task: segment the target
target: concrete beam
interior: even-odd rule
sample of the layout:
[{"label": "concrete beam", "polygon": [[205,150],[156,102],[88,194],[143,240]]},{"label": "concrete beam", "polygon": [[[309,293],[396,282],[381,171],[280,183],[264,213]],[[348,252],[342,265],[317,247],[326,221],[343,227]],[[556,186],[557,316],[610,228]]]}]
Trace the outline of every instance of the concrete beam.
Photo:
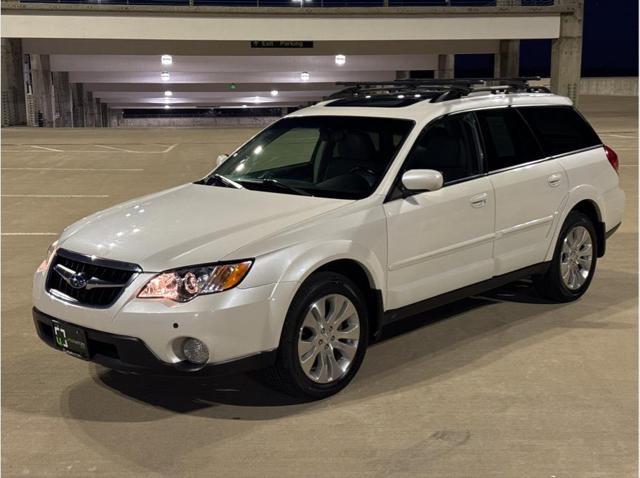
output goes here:
[{"label": "concrete beam", "polygon": [[326,16],[303,14],[284,16],[247,15],[241,16],[175,15],[145,15],[86,12],[68,12],[52,15],[48,12],[31,12],[25,15],[18,10],[5,10],[1,18],[2,36],[22,38],[97,39],[233,41],[249,42],[257,39],[265,41],[324,41],[329,33],[334,41],[366,41],[451,40],[534,39],[558,38],[560,29],[560,14],[543,13],[506,15],[496,11],[491,15],[409,15],[395,15],[390,12],[384,16],[342,14],[331,18],[330,29],[327,24]]},{"label": "concrete beam", "polygon": [[234,57],[259,55],[273,57],[285,56],[301,58],[310,55],[333,55],[340,53],[347,55],[377,55],[381,52],[392,55],[433,55],[451,53],[467,54],[482,53],[495,53],[498,49],[498,40],[450,40],[442,41],[432,40],[394,41],[315,41],[312,48],[255,49],[249,41],[194,41],[182,40],[178,42],[171,40],[130,40],[88,39],[24,38],[23,43],[23,52],[28,53],[59,55],[146,55],[159,56],[168,52],[173,55]]},{"label": "concrete beam", "polygon": [[62,13],[63,12],[104,13],[123,13],[128,15],[141,14],[154,14],[192,16],[214,15],[219,16],[268,16],[279,15],[291,17],[306,16],[359,16],[426,15],[494,15],[498,13],[504,15],[543,14],[568,12],[572,10],[572,5],[561,0],[556,0],[552,5],[538,6],[523,6],[521,0],[497,0],[496,6],[431,6],[389,7],[387,2],[384,7],[340,7],[336,8],[326,7],[317,8],[311,7],[300,8],[229,6],[189,6],[153,4],[147,5],[87,4],[22,3],[18,0],[2,0],[2,13],[19,12],[36,12],[41,11]]}]

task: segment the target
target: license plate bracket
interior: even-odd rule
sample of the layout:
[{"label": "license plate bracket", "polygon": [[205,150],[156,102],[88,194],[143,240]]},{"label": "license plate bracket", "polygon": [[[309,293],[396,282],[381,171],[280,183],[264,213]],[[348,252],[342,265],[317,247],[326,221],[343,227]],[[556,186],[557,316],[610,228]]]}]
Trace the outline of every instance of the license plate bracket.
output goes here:
[{"label": "license plate bracket", "polygon": [[52,320],[53,336],[56,348],[76,357],[86,360],[89,360],[89,353],[86,335],[84,329],[62,322]]}]

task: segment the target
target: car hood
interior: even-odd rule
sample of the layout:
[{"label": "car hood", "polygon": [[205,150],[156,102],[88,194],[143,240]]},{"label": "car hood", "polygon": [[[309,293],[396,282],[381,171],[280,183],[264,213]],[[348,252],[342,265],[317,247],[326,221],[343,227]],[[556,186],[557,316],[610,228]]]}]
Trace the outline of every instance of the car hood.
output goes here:
[{"label": "car hood", "polygon": [[243,259],[228,256],[238,249],[284,230],[296,224],[353,202],[344,200],[311,197],[190,184],[121,204],[83,219],[66,229],[60,240],[61,247],[78,253],[139,264],[144,271],[155,272],[188,265],[208,263],[224,259]]}]

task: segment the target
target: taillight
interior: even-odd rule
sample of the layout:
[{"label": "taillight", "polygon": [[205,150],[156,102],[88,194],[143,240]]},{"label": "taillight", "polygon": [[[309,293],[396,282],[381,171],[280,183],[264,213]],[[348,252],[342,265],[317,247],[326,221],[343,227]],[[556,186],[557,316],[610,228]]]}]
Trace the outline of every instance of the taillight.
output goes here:
[{"label": "taillight", "polygon": [[619,162],[617,153],[611,148],[605,145],[604,146],[605,152],[608,160],[611,165],[618,174],[619,174]]}]

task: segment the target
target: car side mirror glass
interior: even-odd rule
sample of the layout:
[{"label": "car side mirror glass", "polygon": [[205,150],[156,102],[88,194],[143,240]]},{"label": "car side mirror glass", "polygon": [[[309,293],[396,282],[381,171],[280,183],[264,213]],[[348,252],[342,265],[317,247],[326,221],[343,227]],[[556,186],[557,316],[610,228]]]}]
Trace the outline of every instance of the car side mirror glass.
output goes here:
[{"label": "car side mirror glass", "polygon": [[220,166],[223,163],[228,159],[228,155],[226,154],[222,154],[218,156],[216,162],[216,166]]},{"label": "car side mirror glass", "polygon": [[441,189],[443,185],[443,177],[441,172],[429,169],[414,169],[405,172],[402,176],[402,185],[408,190],[412,192],[435,191]]}]

